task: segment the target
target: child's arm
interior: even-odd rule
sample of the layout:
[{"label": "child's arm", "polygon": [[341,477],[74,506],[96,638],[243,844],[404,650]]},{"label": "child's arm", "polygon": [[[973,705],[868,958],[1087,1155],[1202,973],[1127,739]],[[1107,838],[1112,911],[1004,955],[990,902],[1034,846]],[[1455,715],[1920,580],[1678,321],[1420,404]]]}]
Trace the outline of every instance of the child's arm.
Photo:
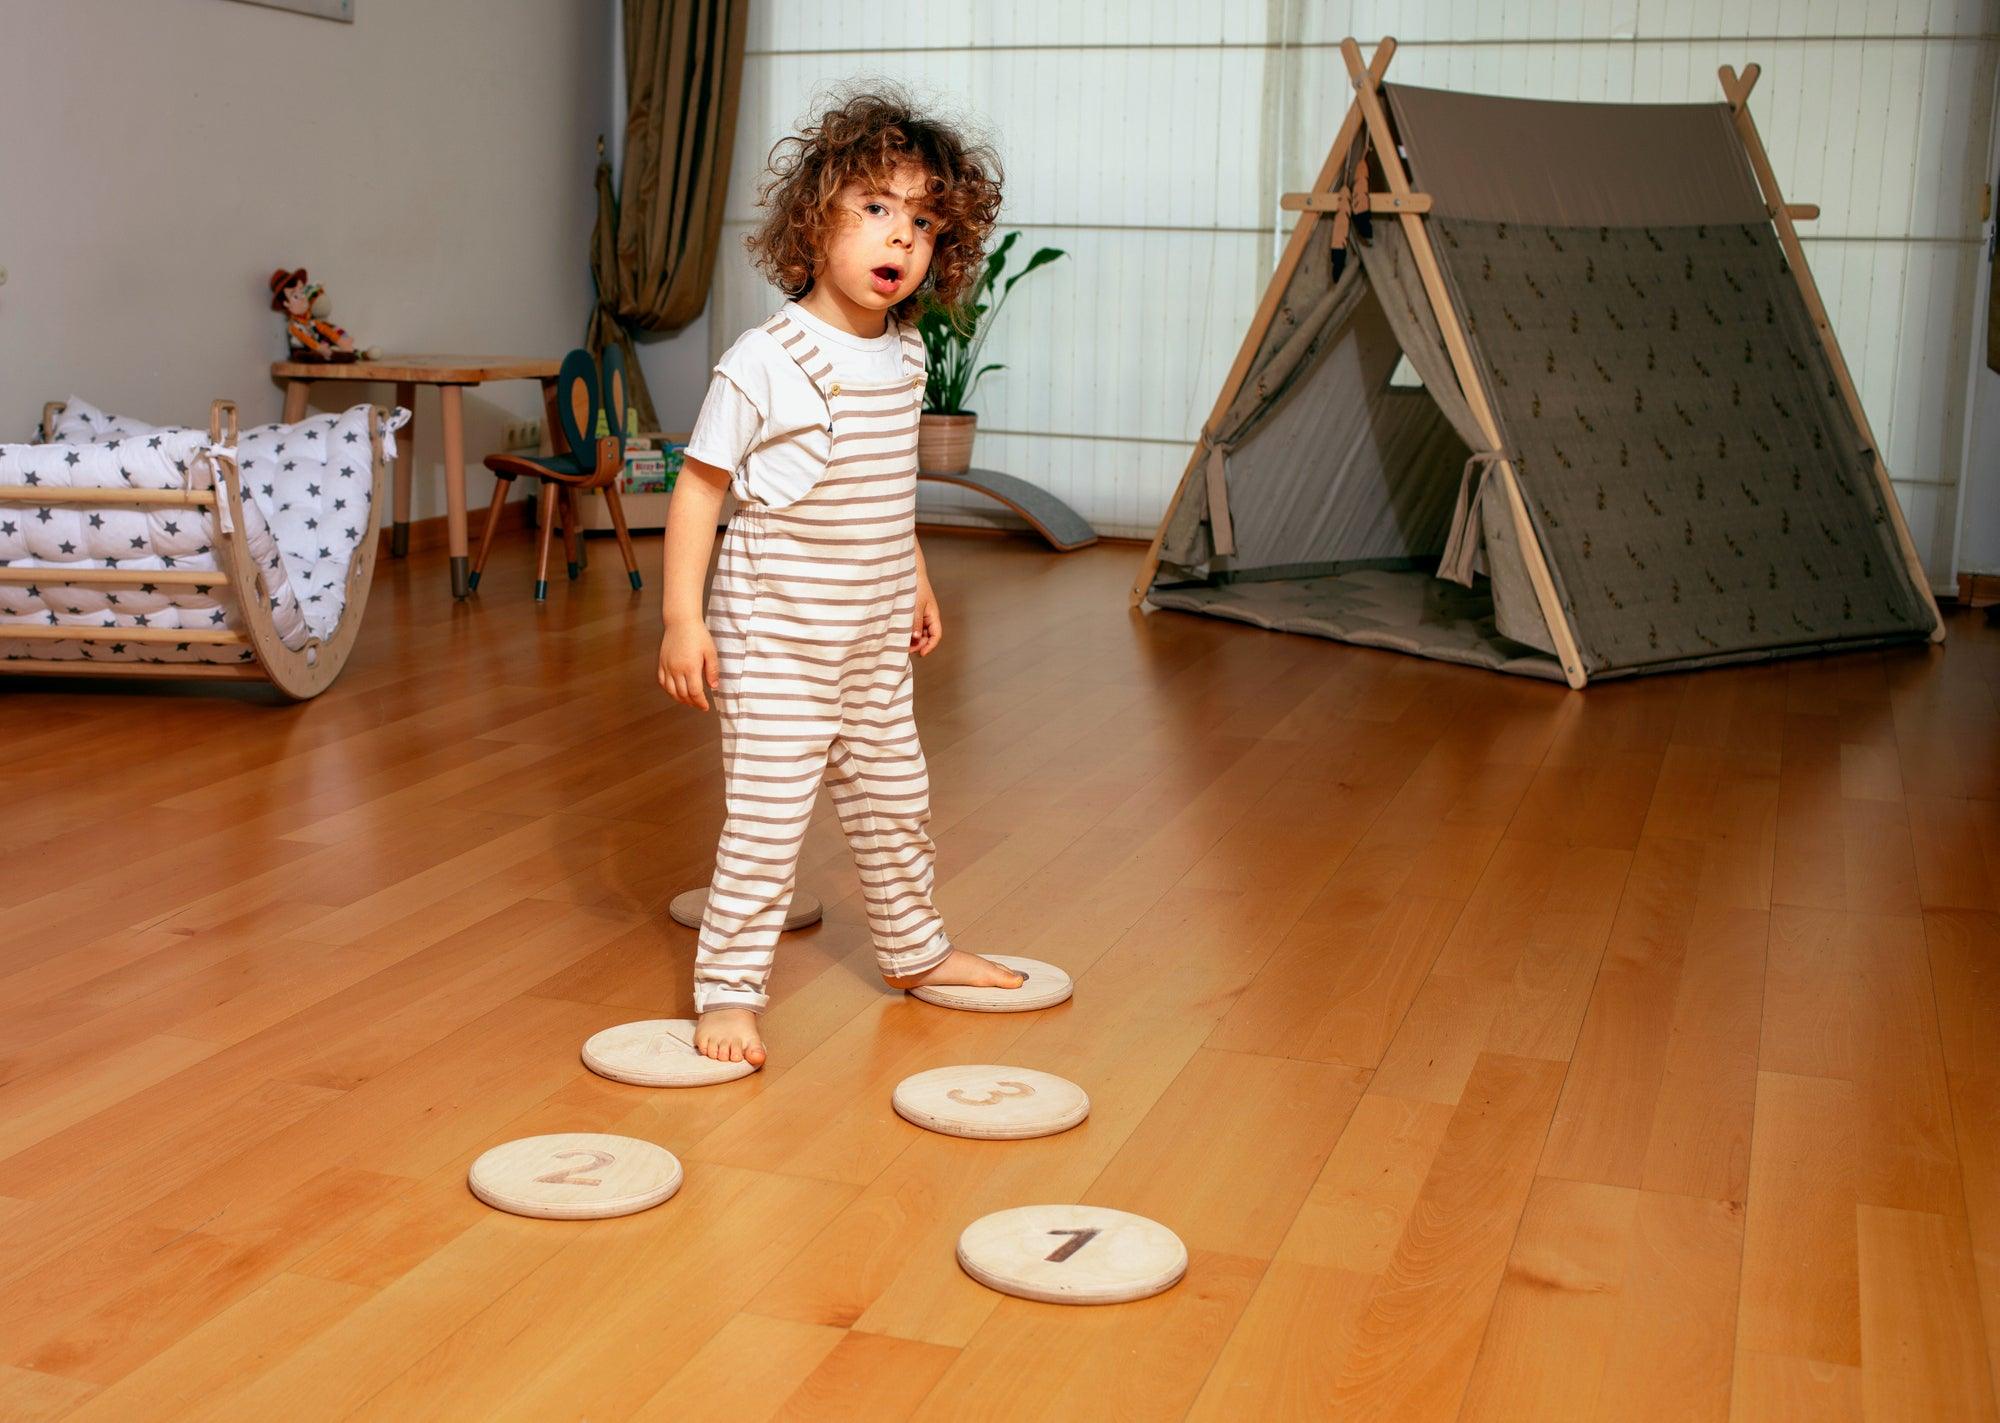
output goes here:
[{"label": "child's arm", "polygon": [[702,594],[718,515],[730,478],[726,472],[694,458],[684,458],[670,503],[664,544],[663,597],[664,635],[657,668],[660,685],[684,705],[707,711],[706,690],[719,684],[719,672],[714,643],[703,622]]},{"label": "child's arm", "polygon": [[920,544],[916,544],[917,601],[911,635],[910,649],[920,656],[925,656],[937,646],[942,637],[942,621],[937,601],[928,576],[926,564]]}]

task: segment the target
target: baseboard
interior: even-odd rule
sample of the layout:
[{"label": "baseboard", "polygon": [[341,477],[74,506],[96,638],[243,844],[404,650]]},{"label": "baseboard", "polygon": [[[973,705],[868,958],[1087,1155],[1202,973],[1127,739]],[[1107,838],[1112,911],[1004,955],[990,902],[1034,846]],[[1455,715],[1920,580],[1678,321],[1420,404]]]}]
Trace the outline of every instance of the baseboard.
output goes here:
[{"label": "baseboard", "polygon": [[[440,515],[411,522],[408,526],[407,553],[414,554],[445,551],[449,545],[447,516]],[[950,523],[936,523],[920,519],[917,527],[927,534],[988,535],[998,537],[1035,536],[1024,522],[1018,529]],[[508,508],[516,510],[522,527],[531,531],[535,528],[537,506],[534,500],[524,499],[509,500]],[[1144,548],[1150,546],[1150,539],[1117,535],[1100,535],[1099,544]],[[484,530],[484,509],[468,519],[468,541],[475,546]],[[386,521],[382,527],[379,558],[391,558],[391,525]],[[2000,599],[2000,578],[1987,578],[1982,582],[1993,585],[1985,600]],[[601,531],[589,530],[588,535],[595,536]],[[1960,575],[1962,589],[1967,575]],[[635,531],[636,538],[646,534]]]},{"label": "baseboard", "polygon": [[1956,596],[1959,603],[1967,607],[1982,607],[2000,604],[2000,575],[1960,573],[1957,580]]}]

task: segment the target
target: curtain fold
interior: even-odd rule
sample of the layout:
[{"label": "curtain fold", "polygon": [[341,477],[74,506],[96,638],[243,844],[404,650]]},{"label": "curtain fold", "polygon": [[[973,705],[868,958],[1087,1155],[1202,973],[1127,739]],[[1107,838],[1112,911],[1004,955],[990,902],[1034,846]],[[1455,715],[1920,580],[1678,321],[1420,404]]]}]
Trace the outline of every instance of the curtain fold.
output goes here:
[{"label": "curtain fold", "polygon": [[625,354],[631,402],[644,429],[658,429],[657,418],[634,348],[633,331],[672,332],[685,326],[703,311],[718,252],[740,91],[748,0],[622,0],[627,105],[622,173],[615,192],[610,167],[600,151],[597,175],[598,211],[589,253],[598,298],[584,340],[594,356],[615,343]]}]

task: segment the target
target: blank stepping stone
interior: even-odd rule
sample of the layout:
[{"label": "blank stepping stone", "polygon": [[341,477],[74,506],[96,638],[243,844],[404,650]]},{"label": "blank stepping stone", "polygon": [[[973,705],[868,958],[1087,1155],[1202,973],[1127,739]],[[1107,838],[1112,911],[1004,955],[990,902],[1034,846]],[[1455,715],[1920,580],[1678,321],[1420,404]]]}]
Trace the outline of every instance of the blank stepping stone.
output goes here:
[{"label": "blank stepping stone", "polygon": [[1088,1115],[1091,1103],[1083,1089],[1066,1079],[1038,1070],[992,1065],[942,1067],[914,1075],[899,1083],[891,1099],[897,1113],[915,1125],[943,1134],[979,1139],[1012,1140],[1054,1135],[1080,1124]]},{"label": "blank stepping stone", "polygon": [[1108,1304],[1147,1298],[1174,1286],[1189,1266],[1187,1249],[1175,1233],[1153,1220],[1123,1211],[1096,1206],[1051,1204],[1020,1207],[992,1214],[973,1222],[960,1236],[956,1258],[969,1276],[996,1291],[1028,1299],[1060,1304]]},{"label": "blank stepping stone", "polygon": [[1052,964],[1030,958],[999,955],[985,955],[989,960],[1027,975],[1027,981],[1015,989],[944,985],[922,986],[908,990],[911,995],[926,1002],[963,1011],[986,1012],[1015,1012],[1036,1010],[1056,1005],[1069,999],[1073,992],[1073,981],[1064,970]]},{"label": "blank stepping stone", "polygon": [[697,1020],[648,1020],[618,1025],[601,1031],[587,1040],[581,1052],[585,1065],[600,1076],[635,1085],[659,1087],[684,1087],[705,1086],[740,1079],[758,1070],[751,1063],[718,1061],[702,1055],[692,1044]]},{"label": "blank stepping stone", "polygon": [[[686,927],[699,928],[704,917],[709,889],[702,887],[683,892],[670,902],[668,913],[674,921]],[[823,907],[818,898],[804,891],[795,891],[781,930],[790,931],[811,925],[822,919]]]},{"label": "blank stepping stone", "polygon": [[517,1139],[488,1150],[471,1165],[468,1179],[473,1195],[494,1208],[519,1215],[555,1219],[593,1219],[626,1215],[647,1209],[669,1199],[682,1184],[683,1168],[671,1153],[651,1142],[605,1133],[560,1133]]}]

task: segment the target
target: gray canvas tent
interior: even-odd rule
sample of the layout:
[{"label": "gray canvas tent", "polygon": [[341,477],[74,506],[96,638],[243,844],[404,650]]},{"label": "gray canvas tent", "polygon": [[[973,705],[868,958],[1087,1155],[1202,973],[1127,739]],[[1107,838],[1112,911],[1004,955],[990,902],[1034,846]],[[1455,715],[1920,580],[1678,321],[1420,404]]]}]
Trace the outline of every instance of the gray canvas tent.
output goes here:
[{"label": "gray canvas tent", "polygon": [[1935,603],[1792,226],[1817,210],[1783,202],[1746,106],[1757,69],[1721,71],[1726,103],[1699,105],[1578,104],[1476,96],[1381,83],[1394,43],[1386,39],[1366,66],[1352,39],[1343,46],[1357,96],[1312,191],[1285,199],[1301,216],[1133,588],[1133,600],[1567,682],[1944,635]]}]

